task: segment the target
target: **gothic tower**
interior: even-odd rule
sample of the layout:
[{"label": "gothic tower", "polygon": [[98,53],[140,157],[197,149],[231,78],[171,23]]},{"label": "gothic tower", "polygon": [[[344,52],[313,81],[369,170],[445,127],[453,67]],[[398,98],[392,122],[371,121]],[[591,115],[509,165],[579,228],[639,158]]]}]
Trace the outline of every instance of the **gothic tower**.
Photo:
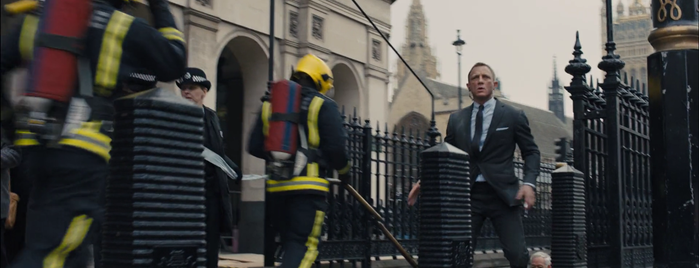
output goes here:
[{"label": "gothic tower", "polygon": [[[650,4],[648,0],[617,0],[616,15],[613,19],[613,35],[616,45],[616,49],[615,53],[620,56],[625,63],[625,67],[621,71],[622,79],[628,76],[628,83],[636,83],[647,84],[647,56],[655,51],[647,40],[648,33],[652,30],[652,21],[649,16]],[[602,0],[603,6],[601,10],[602,30],[602,41],[603,55],[605,55],[604,46],[607,40],[606,35],[606,17],[604,5],[604,0]]]},{"label": "gothic tower", "polygon": [[549,93],[549,111],[553,112],[557,118],[561,119],[561,122],[566,123],[566,118],[564,112],[564,103],[563,92],[562,87],[557,76],[556,62],[556,58],[554,55],[553,70],[553,78],[551,82],[551,85]]},{"label": "gothic tower", "polygon": [[[436,58],[432,53],[430,46],[429,46],[425,15],[420,0],[413,0],[408,17],[407,17],[405,34],[406,38],[401,50],[401,55],[408,63],[418,75],[428,78],[437,79],[440,75],[437,70],[437,62]],[[397,67],[396,80],[400,85],[406,76],[413,76],[400,59],[397,59]]]}]

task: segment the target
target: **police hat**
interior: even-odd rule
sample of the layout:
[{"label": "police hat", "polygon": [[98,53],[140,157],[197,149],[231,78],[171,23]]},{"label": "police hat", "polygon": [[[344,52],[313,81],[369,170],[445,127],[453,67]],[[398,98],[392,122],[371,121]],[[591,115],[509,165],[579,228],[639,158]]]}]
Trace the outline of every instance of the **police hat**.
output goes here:
[{"label": "police hat", "polygon": [[204,71],[198,68],[187,68],[185,73],[182,78],[181,78],[176,81],[176,85],[181,89],[183,84],[196,84],[205,87],[207,91],[211,88],[211,83],[206,77]]},{"label": "police hat", "polygon": [[157,79],[156,76],[147,71],[141,70],[142,71],[132,72],[125,80],[125,82],[130,85],[142,86],[146,88],[151,88],[155,87],[157,83]]}]

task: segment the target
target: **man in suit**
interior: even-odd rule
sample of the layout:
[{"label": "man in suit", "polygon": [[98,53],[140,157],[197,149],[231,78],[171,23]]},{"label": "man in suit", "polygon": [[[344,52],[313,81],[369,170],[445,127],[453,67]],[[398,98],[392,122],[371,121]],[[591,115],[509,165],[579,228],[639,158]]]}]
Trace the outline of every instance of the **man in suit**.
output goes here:
[{"label": "man in suit", "polygon": [[[486,218],[490,219],[500,239],[505,256],[513,267],[527,267],[530,256],[525,245],[524,234],[521,216],[524,209],[529,209],[535,204],[535,188],[540,166],[540,153],[531,133],[527,117],[523,112],[494,98],[493,93],[498,83],[491,67],[483,63],[476,63],[469,72],[467,86],[473,98],[473,105],[450,115],[447,127],[445,141],[461,149],[470,155],[472,189],[471,193],[472,211],[472,227],[475,241]],[[521,185],[514,171],[513,155],[517,144],[524,159],[524,183]]]},{"label": "man in suit", "polygon": [[[232,232],[233,226],[232,206],[230,200],[230,194],[228,190],[228,177],[222,170],[209,162],[205,160],[205,192],[206,220],[207,268],[217,268],[220,245],[220,232]],[[223,140],[223,135],[217,115],[213,110],[203,105],[203,101],[211,86],[211,82],[207,78],[202,69],[188,67],[183,77],[175,82],[181,90],[181,96],[202,107],[204,114],[204,146],[220,156],[238,174],[238,179],[242,179],[242,174],[239,168],[224,154],[225,148]]]}]

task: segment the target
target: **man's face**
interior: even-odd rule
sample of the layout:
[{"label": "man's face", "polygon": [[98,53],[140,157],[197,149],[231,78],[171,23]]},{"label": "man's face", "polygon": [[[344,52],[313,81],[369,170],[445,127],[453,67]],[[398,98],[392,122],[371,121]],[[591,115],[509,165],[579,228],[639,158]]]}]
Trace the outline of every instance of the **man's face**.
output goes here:
[{"label": "man's face", "polygon": [[544,258],[540,257],[535,257],[537,258],[532,259],[530,264],[531,268],[551,268],[550,264],[549,266],[545,265],[545,261]]},{"label": "man's face", "polygon": [[199,85],[195,84],[184,84],[181,88],[181,96],[193,102],[198,105],[203,105],[203,101],[207,93],[206,89],[203,87]]},{"label": "man's face", "polygon": [[473,95],[474,99],[488,99],[492,96],[494,88],[497,86],[497,82],[494,81],[494,75],[487,66],[477,66],[472,69],[470,73],[469,80],[467,84],[468,89]]}]

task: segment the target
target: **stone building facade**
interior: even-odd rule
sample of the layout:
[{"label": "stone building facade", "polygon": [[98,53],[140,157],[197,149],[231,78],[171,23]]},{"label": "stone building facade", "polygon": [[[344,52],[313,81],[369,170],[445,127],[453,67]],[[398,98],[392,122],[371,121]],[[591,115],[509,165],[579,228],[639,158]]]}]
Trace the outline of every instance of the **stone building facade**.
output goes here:
[{"label": "stone building facade", "polygon": [[[642,84],[647,84],[647,57],[655,51],[648,41],[648,35],[653,29],[650,11],[650,0],[617,0],[617,2],[613,24],[614,28],[613,35],[616,46],[616,52],[626,64],[622,71],[622,77],[627,76],[630,84],[633,76],[633,83],[636,84],[636,80]],[[607,40],[606,33],[606,9],[603,0],[602,2],[601,15],[602,55],[606,55],[605,44]]]},{"label": "stone building facade", "polygon": [[[450,115],[458,110],[458,87],[438,80],[437,59],[433,54],[429,45],[424,11],[419,0],[413,0],[406,22],[406,38],[401,49],[401,55],[435,96],[434,104],[436,125],[442,136],[446,135],[447,122]],[[430,95],[418,80],[404,65],[401,60],[397,60],[395,79],[396,86],[391,100],[388,118],[389,125],[396,125],[394,131],[398,131],[410,129],[424,133],[428,130],[431,114],[431,106]],[[555,157],[555,140],[563,137],[572,138],[572,119],[568,118],[564,121],[560,120],[558,116],[565,118],[563,114],[563,90],[555,73],[551,87],[550,102],[550,109],[557,113],[517,103],[507,99],[503,92],[504,87],[501,83],[494,93],[496,98],[522,110],[527,114],[534,137],[541,150],[543,158],[550,159]],[[465,84],[461,87],[463,103],[461,107],[467,107],[473,103]],[[496,74],[497,80],[497,66],[492,66]]]},{"label": "stone building facade", "polygon": [[[260,99],[267,88],[270,48],[269,40],[270,26],[270,0],[168,0],[178,28],[183,31],[187,44],[188,66],[202,68],[213,85],[205,100],[205,105],[217,111],[222,125],[227,146],[226,153],[232,160],[240,165],[244,174],[264,174],[264,162],[245,153],[245,145],[261,104]],[[360,118],[383,122],[387,122],[388,84],[389,80],[387,44],[351,0],[275,0],[273,64],[274,79],[288,78],[296,61],[307,53],[312,53],[325,60],[332,69],[335,81],[335,100],[349,112],[355,107]],[[239,215],[240,241],[262,241],[262,207],[264,199],[264,180],[253,180],[231,188],[242,195]],[[363,9],[372,19],[383,34],[388,37],[391,29],[390,20],[390,7],[395,0],[357,0]],[[135,6],[125,9],[127,13],[149,20],[150,14],[146,6],[147,0],[137,0]],[[16,92],[22,89],[24,80],[20,71],[8,85]],[[261,253],[261,243],[241,243],[241,251]],[[2,35],[14,23],[13,19],[2,13]],[[160,86],[179,92],[174,83],[161,83]],[[3,5],[17,0],[1,0]]]}]

